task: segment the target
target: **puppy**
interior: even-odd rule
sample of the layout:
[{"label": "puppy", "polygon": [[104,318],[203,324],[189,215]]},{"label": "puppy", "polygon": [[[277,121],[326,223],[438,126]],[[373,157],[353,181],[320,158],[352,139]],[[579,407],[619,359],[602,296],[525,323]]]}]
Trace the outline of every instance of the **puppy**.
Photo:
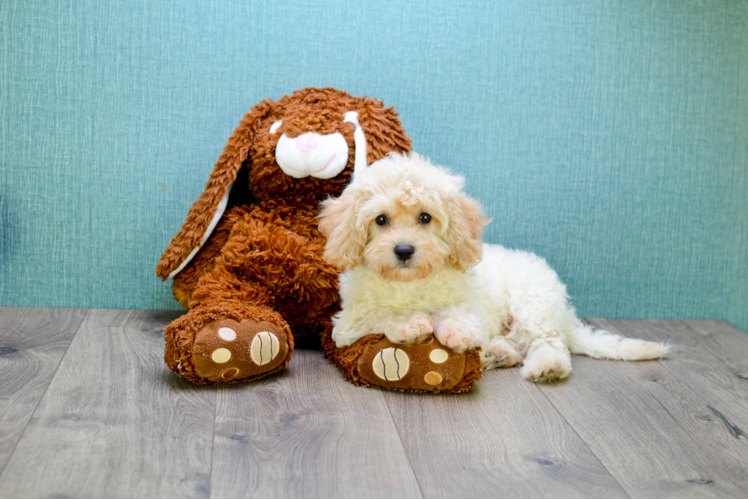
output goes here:
[{"label": "puppy", "polygon": [[583,325],[569,303],[565,286],[545,261],[533,254],[482,243],[482,226],[487,224],[480,204],[463,193],[464,179],[453,175],[416,154],[405,155],[392,154],[365,169],[352,181],[339,198],[325,200],[320,215],[319,229],[327,238],[324,256],[329,262],[346,269],[340,276],[341,311],[334,317],[332,337],[338,347],[346,346],[371,333],[383,333],[393,343],[416,343],[426,341],[433,335],[443,344],[458,352],[480,347],[485,369],[522,365],[521,372],[526,379],[542,382],[566,378],[572,369],[570,353],[620,360],[646,360],[664,356],[668,349],[662,344],[626,338]]}]

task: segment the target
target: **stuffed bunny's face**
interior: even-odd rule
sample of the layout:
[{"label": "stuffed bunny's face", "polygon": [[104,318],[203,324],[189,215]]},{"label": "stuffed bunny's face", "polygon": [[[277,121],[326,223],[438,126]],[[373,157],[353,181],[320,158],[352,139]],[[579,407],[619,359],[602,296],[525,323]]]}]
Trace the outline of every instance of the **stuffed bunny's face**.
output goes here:
[{"label": "stuffed bunny's face", "polygon": [[273,206],[299,207],[303,211],[315,211],[319,203],[329,197],[339,196],[356,171],[365,170],[368,164],[385,157],[389,152],[410,152],[410,140],[405,134],[396,112],[375,99],[354,97],[342,91],[330,88],[304,88],[275,102],[270,98],[257,104],[244,117],[230,138],[214,169],[202,195],[193,205],[182,228],[165,252],[157,268],[157,274],[163,279],[173,277],[185,267],[207,241],[227,207],[251,203],[273,202]]},{"label": "stuffed bunny's face", "polygon": [[384,109],[380,102],[370,99],[353,97],[343,92],[331,89],[304,89],[273,103],[272,108],[262,119],[258,125],[250,155],[249,185],[258,200],[285,198],[318,202],[330,196],[337,196],[348,183],[355,169],[365,169],[367,164],[382,158],[389,152],[408,150],[410,144],[393,109]]}]

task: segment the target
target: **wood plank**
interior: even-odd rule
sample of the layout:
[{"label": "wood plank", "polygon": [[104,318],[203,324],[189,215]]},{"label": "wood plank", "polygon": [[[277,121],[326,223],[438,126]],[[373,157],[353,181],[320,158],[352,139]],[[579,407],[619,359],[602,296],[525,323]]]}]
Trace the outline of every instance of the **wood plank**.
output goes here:
[{"label": "wood plank", "polygon": [[593,454],[534,384],[522,379],[517,368],[488,371],[470,393],[457,395],[418,395],[387,392],[385,396],[424,495],[428,498],[445,497],[547,497],[556,498],[579,497],[626,497],[625,493]]},{"label": "wood plank", "polygon": [[664,361],[626,362],[595,360],[581,356],[574,356],[572,376],[564,383],[545,386],[541,389],[631,497],[743,497],[748,489],[748,440],[731,432],[727,422],[745,421],[737,405],[727,405],[724,386],[718,385],[720,366],[718,360],[698,346],[689,345],[694,338],[684,333],[682,324],[641,320],[593,320],[592,324],[627,336],[678,343],[675,352]]},{"label": "wood plank", "polygon": [[392,497],[421,498],[420,491],[381,392],[375,389],[360,388],[348,383],[320,351],[297,349],[287,369],[276,377],[261,380],[253,384],[220,387],[218,397],[212,475],[212,498],[288,497],[334,497],[387,498]]},{"label": "wood plank", "polygon": [[[742,442],[748,438],[748,377],[743,376],[748,365],[748,336],[725,322],[706,320],[631,320],[633,324],[646,323],[645,328],[658,337],[667,338],[674,344],[675,352],[671,360],[663,365],[676,377],[707,402],[708,411],[702,418],[718,417],[712,420],[726,424],[731,421],[741,426],[728,425],[727,430]],[[744,445],[738,448],[746,452]],[[629,327],[628,323],[623,327]]]},{"label": "wood plank", "polygon": [[[682,320],[678,322],[687,331],[692,331],[699,334],[698,346],[711,353],[723,361],[730,370],[733,376],[744,382],[748,385],[748,335],[724,320]],[[678,338],[673,341],[678,342]]]},{"label": "wood plank", "polygon": [[83,319],[87,310],[83,309],[64,309],[0,307],[0,474],[1,474],[24,431],[28,422],[49,384]]},{"label": "wood plank", "polygon": [[207,497],[209,492],[209,476],[216,391],[210,387],[197,386],[170,373],[163,362],[164,343],[162,336],[164,326],[181,313],[174,311],[134,311],[90,310],[0,479],[0,495],[16,497]]}]

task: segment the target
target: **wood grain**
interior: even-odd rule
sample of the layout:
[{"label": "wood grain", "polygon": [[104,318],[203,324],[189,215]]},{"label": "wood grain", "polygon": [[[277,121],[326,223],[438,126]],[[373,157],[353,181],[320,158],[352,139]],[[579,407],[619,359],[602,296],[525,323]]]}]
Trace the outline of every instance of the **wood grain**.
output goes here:
[{"label": "wood grain", "polygon": [[404,394],[356,387],[346,382],[319,351],[297,350],[289,367],[277,376],[251,384],[216,387],[197,386],[175,376],[164,367],[162,330],[180,312],[0,308],[0,468],[0,497],[551,497],[742,497],[748,489],[748,336],[723,321],[595,320],[594,324],[625,335],[670,341],[675,346],[672,356],[662,361],[629,363],[574,357],[572,377],[563,382],[539,386],[522,380],[516,369],[489,371],[470,394],[446,396]]},{"label": "wood grain", "polygon": [[28,422],[49,384],[85,315],[86,309],[55,309],[0,307],[0,474],[1,474],[24,431]]},{"label": "wood grain", "polygon": [[91,310],[82,325],[0,479],[0,495],[27,497],[208,497],[215,396],[214,388],[196,386],[171,374],[163,362],[164,341],[161,336],[164,326],[180,312]]},{"label": "wood grain", "polygon": [[253,385],[221,386],[218,397],[212,476],[212,497],[260,497],[344,497],[387,498],[392,497],[421,498],[421,493],[380,390],[356,387],[345,381],[336,368],[325,359],[321,351],[296,350],[287,369],[278,376],[260,381]]},{"label": "wood grain", "polygon": [[[664,324],[675,324],[681,327],[681,331],[688,333],[693,332],[693,350],[702,349],[712,354],[722,361],[724,366],[731,372],[732,376],[739,380],[738,384],[744,391],[748,391],[748,335],[724,320],[681,320],[679,321],[668,321]],[[679,342],[680,338],[674,338],[674,342]]]},{"label": "wood grain", "polygon": [[535,385],[522,379],[516,368],[488,371],[470,393],[458,395],[421,395],[386,393],[385,397],[425,497],[501,497],[548,497],[555,498],[578,497],[626,497],[625,493]]},{"label": "wood grain", "polygon": [[718,383],[720,367],[717,359],[693,344],[694,336],[687,333],[681,324],[640,320],[594,320],[593,324],[623,335],[654,340],[670,340],[678,343],[674,353],[664,361],[626,362],[595,360],[581,356],[573,357],[574,370],[567,383],[540,387],[543,392],[583,439],[631,497],[743,497],[748,488],[748,441],[730,431],[729,422],[744,421],[746,414],[740,414],[739,406],[727,403],[729,398]]}]

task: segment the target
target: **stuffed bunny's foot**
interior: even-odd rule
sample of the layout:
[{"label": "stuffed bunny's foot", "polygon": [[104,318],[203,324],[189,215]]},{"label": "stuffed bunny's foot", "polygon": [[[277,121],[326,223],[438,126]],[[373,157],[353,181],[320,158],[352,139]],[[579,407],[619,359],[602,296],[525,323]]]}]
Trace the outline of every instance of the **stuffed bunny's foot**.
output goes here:
[{"label": "stuffed bunny's foot", "polygon": [[383,335],[369,335],[347,347],[336,349],[331,355],[349,380],[358,385],[372,386],[401,391],[457,393],[470,390],[482,374],[482,364],[479,350],[470,350],[459,354],[433,338],[429,342],[417,344],[401,344],[393,343]]},{"label": "stuffed bunny's foot", "polygon": [[168,326],[165,331],[166,341],[165,360],[170,369],[196,383],[203,384],[216,384],[240,382],[255,380],[281,370],[290,360],[294,345],[294,340],[288,326],[279,314],[268,308],[238,305],[234,309],[226,306],[224,310],[209,308],[195,308]]},{"label": "stuffed bunny's foot", "polygon": [[197,334],[193,350],[193,358],[197,374],[212,382],[229,382],[233,380],[245,379],[271,371],[284,361],[288,354],[289,349],[288,340],[283,330],[272,323],[266,321],[258,322],[247,320],[235,321],[230,318],[206,324]]}]

